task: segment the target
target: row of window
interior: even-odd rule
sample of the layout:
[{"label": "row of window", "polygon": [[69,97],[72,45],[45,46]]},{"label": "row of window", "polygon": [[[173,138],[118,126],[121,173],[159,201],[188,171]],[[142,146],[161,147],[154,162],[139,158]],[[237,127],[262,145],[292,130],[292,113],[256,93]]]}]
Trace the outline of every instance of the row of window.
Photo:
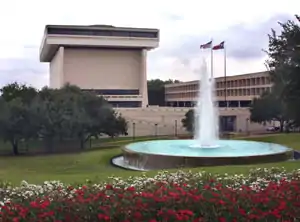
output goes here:
[{"label": "row of window", "polygon": [[[243,108],[250,107],[252,103],[252,101],[251,100],[247,100],[233,101],[229,100],[223,101],[225,100],[219,100],[218,102],[217,100],[215,105],[218,107],[227,107],[232,108],[245,107]],[[195,101],[175,101],[171,102],[166,102],[166,106],[177,107],[193,107],[197,104],[196,103]]]},{"label": "row of window", "polygon": [[[260,95],[264,92],[266,91],[270,91],[270,87],[259,87],[261,88],[239,89],[230,89],[226,90],[226,96],[256,96]],[[199,92],[193,92],[175,93],[166,94],[166,99],[186,98],[193,98],[197,97],[198,93]],[[225,90],[216,90],[216,96],[225,96]]]},{"label": "row of window", "polygon": [[[235,80],[219,81],[217,79],[216,84],[216,88],[219,89],[230,88],[249,87],[257,86],[262,85],[260,86],[272,84],[269,77],[258,77],[256,78],[252,78],[237,80]],[[195,83],[194,84],[178,86],[170,87],[165,88],[166,92],[170,92],[186,91],[190,91],[199,90],[199,84]]]},{"label": "row of window", "polygon": [[118,108],[118,107],[121,108],[132,108],[141,107],[141,102],[139,101],[109,101],[109,102],[113,107]]},{"label": "row of window", "polygon": [[[239,89],[232,89],[226,90],[227,96],[255,96],[260,95],[265,92],[268,91],[272,90],[271,89],[270,87],[261,87],[261,88]],[[217,90],[216,93],[217,96],[225,96],[225,90]]]},{"label": "row of window", "polygon": [[270,78],[271,77],[255,77],[257,78],[252,78],[236,80],[230,80],[226,81],[226,84],[225,83],[225,81],[219,82],[216,83],[216,87],[219,88],[225,88],[225,85],[227,88],[244,87],[258,85],[264,85],[269,84],[271,83]]},{"label": "row of window", "polygon": [[139,90],[137,89],[128,89],[130,90],[124,89],[81,89],[84,91],[93,92],[99,95],[139,95]]},{"label": "row of window", "polygon": [[128,37],[147,38],[158,38],[158,31],[155,32],[151,31],[134,31],[114,30],[105,30],[85,29],[69,29],[63,28],[65,29],[59,28],[48,28],[48,34],[70,35],[79,35],[98,36],[107,36],[124,37]]}]

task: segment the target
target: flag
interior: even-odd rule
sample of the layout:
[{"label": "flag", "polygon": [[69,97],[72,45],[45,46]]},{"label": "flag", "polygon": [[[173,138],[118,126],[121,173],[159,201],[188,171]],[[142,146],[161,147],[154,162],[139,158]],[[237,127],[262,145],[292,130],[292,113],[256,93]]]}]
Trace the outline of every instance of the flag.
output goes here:
[{"label": "flag", "polygon": [[212,46],[212,41],[209,42],[205,44],[201,45],[200,44],[200,49],[205,49],[213,47]]},{"label": "flag", "polygon": [[300,22],[300,16],[296,15],[295,14],[296,19]]},{"label": "flag", "polygon": [[221,42],[220,44],[213,46],[213,48],[211,49],[216,50],[224,49],[224,47],[225,41]]}]

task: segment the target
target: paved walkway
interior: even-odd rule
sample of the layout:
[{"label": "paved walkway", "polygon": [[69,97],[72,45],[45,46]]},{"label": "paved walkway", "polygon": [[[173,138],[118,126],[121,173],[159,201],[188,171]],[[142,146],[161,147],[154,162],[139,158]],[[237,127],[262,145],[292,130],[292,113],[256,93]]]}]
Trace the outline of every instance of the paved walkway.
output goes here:
[{"label": "paved walkway", "polygon": [[253,134],[242,136],[238,136],[233,138],[257,138],[262,137],[277,136],[282,134],[278,133],[266,133],[264,134]]}]

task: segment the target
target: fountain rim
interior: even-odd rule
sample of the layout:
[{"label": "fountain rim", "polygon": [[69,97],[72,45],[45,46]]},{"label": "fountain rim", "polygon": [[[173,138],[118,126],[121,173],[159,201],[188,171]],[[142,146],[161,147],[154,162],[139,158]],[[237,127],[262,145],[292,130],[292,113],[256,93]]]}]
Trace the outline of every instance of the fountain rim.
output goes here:
[{"label": "fountain rim", "polygon": [[[175,141],[173,140],[151,140],[149,141],[140,141],[127,144],[121,147],[121,150],[126,151],[124,152],[135,154],[139,154],[155,156],[177,157],[190,158],[201,158],[214,159],[223,158],[221,159],[228,158],[247,158],[247,157],[251,158],[260,157],[264,156],[265,157],[283,154],[285,154],[295,151],[291,148],[280,144],[273,143],[256,141],[238,140],[222,140],[225,141],[244,141],[254,143],[260,143],[272,145],[279,145],[285,148],[286,150],[278,152],[269,153],[269,154],[256,155],[252,155],[232,156],[204,156],[198,155],[200,156],[182,155],[163,154],[157,153],[151,153],[140,151],[135,151],[127,147],[133,144],[142,143],[146,142],[163,141]],[[205,149],[203,150],[210,149],[219,149],[217,148],[198,148],[201,149]],[[179,141],[183,141],[185,139],[183,139]]]}]

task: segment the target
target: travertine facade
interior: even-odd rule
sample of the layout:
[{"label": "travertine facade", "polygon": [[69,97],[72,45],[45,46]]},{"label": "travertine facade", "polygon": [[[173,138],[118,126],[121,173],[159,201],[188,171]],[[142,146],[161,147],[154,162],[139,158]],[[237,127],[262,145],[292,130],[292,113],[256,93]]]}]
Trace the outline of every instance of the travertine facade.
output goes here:
[{"label": "travertine facade", "polygon": [[[271,84],[269,76],[267,72],[255,73],[226,77],[226,88],[225,85],[225,77],[215,78],[216,88],[216,98],[219,106],[220,124],[220,131],[240,132],[245,134],[262,132],[266,131],[266,127],[277,124],[274,121],[266,125],[250,122],[250,114],[249,107],[253,98],[257,97],[262,93],[271,89]],[[161,135],[187,133],[182,126],[181,120],[183,119],[187,111],[191,109],[197,99],[197,95],[199,88],[199,81],[192,81],[165,85],[166,107],[153,107],[134,109],[118,109],[118,111],[124,115],[129,122],[129,134],[132,135]]]},{"label": "travertine facade", "polygon": [[[216,89],[215,94],[220,107],[249,107],[252,100],[260,95],[265,91],[269,91],[271,88],[271,83],[270,78],[267,72],[257,72],[259,73],[254,73],[232,76],[228,76],[225,84],[225,77],[215,78],[215,85]],[[191,81],[189,82],[185,82],[165,85],[166,106],[183,107],[188,107],[192,106],[194,102],[196,102],[199,89],[199,81]]]},{"label": "travertine facade", "polygon": [[[258,124],[250,123],[250,113],[249,108],[253,99],[260,96],[263,92],[271,90],[271,81],[268,72],[257,72],[259,73],[254,73],[232,76],[215,78],[215,89],[216,101],[219,108],[220,122],[220,131],[227,131],[244,132],[253,131],[261,131],[265,130],[265,126]],[[189,82],[184,82],[171,84],[167,84],[165,87],[166,106],[177,107],[193,107],[196,101],[199,90],[199,81],[191,81]],[[275,122],[270,124],[276,124]]]},{"label": "travertine facade", "polygon": [[147,81],[147,51],[154,48],[158,47],[159,41],[159,30],[155,29],[147,29],[125,28],[106,26],[56,26],[50,25],[45,27],[45,32],[40,51],[40,62],[50,62],[50,87],[55,88],[61,87],[67,83],[73,84],[78,86],[84,90],[93,90],[107,98],[110,103],[116,107],[146,107],[148,104]]}]

